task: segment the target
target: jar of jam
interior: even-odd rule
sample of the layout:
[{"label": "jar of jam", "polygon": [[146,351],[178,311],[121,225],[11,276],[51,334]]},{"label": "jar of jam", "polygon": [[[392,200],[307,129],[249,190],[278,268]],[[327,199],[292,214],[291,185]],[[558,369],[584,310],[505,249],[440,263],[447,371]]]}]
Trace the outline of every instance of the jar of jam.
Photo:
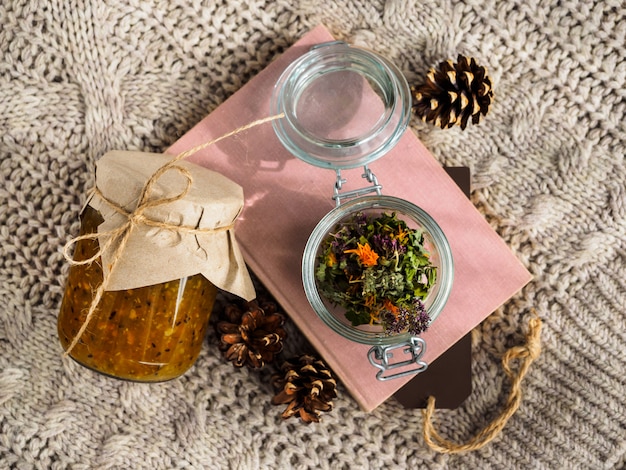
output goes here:
[{"label": "jar of jam", "polygon": [[[328,327],[349,340],[372,346],[368,354],[369,361],[377,370],[376,379],[385,380],[422,372],[428,366],[422,359],[427,344],[417,333],[437,319],[451,293],[454,271],[451,250],[444,233],[434,219],[417,205],[402,199],[382,195],[382,187],[368,165],[393,149],[407,128],[411,114],[411,94],[407,81],[395,65],[376,53],[338,41],[317,45],[288,66],[275,85],[270,104],[271,113],[285,116],[273,122],[275,133],[285,148],[302,161],[335,172],[334,199],[337,205],[315,227],[305,246],[302,263],[302,278],[305,293],[313,310]],[[347,192],[342,171],[363,166],[361,176],[370,184]],[[409,236],[417,242],[409,247],[414,264],[403,270],[401,258],[408,245],[398,243]],[[364,232],[381,221],[393,221],[396,232],[382,230],[368,238]],[[369,221],[350,232],[355,225],[355,220]],[[405,354],[404,359],[393,358],[398,349]],[[358,262],[347,257],[355,253]]]},{"label": "jar of jam", "polygon": [[[218,289],[200,273],[192,276],[154,285],[139,288],[105,292],[88,328],[70,352],[70,356],[79,363],[91,369],[119,378],[147,382],[164,381],[180,376],[194,364],[201,350],[209,319]],[[85,320],[85,314],[93,300],[93,293],[103,281],[101,261],[71,267],[58,319],[58,332],[62,347],[66,350]],[[80,261],[91,258],[98,250],[98,240],[84,239],[77,242],[74,259]],[[103,220],[96,210],[88,206],[83,213],[81,234],[93,233]]]},{"label": "jar of jam", "polygon": [[[254,290],[230,229],[177,231],[179,227],[200,227],[232,222],[238,215],[243,203],[242,188],[224,177],[191,164],[186,165],[187,170],[194,172],[193,186],[202,186],[185,197],[169,199],[168,193],[180,194],[175,175],[163,179],[155,192],[165,198],[166,203],[155,203],[164,214],[154,211],[146,216],[155,221],[174,220],[178,222],[157,229],[150,225],[133,227],[134,240],[129,237],[128,250],[120,255],[111,284],[112,289],[105,289],[93,313],[87,318],[96,292],[113,270],[97,235],[105,220],[102,211],[110,218],[134,201],[144,182],[169,156],[134,152],[114,152],[104,156],[97,164],[96,183],[100,194],[106,192],[107,196],[94,195],[81,214],[81,236],[77,240],[58,319],[58,334],[62,346],[76,362],[95,371],[117,378],[143,382],[166,381],[180,376],[194,364],[202,348],[209,319],[219,287],[249,299],[254,297]],[[95,234],[91,239],[82,235]]]}]

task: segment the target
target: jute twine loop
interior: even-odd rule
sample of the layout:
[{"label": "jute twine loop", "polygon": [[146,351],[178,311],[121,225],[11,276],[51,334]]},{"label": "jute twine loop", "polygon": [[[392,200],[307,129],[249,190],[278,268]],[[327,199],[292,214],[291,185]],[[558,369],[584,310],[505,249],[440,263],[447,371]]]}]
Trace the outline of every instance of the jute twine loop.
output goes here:
[{"label": "jute twine loop", "polygon": [[[215,144],[222,140],[242,132],[246,130],[283,117],[283,113],[251,122],[219,137],[182,152],[159,168],[147,181],[143,187],[134,210],[128,211],[113,201],[106,198],[96,186],[92,192],[103,200],[107,205],[126,218],[125,222],[117,228],[106,232],[87,234],[78,236],[68,241],[64,247],[63,254],[68,263],[73,266],[89,264],[97,260],[111,245],[116,245],[111,257],[108,276],[103,276],[103,280],[96,290],[84,321],[64,353],[64,357],[67,357],[85,332],[107,288],[111,274],[118,262],[127,243],[132,230],[140,224],[186,233],[211,233],[233,229],[233,224],[207,229],[177,225],[151,219],[144,214],[147,209],[180,200],[186,196],[192,185],[193,179],[189,171],[176,163],[203,149]],[[168,171],[176,171],[186,179],[186,187],[178,194],[170,197],[156,198],[152,197],[154,185]],[[75,261],[71,253],[71,249],[77,242],[89,239],[93,240],[105,239],[94,256],[85,260]]]},{"label": "jute twine loop", "polygon": [[[435,397],[431,396],[428,398],[427,407],[422,413],[424,422],[423,437],[427,444],[434,450],[441,453],[460,453],[480,449],[498,436],[508,421],[514,414],[521,404],[522,396],[521,383],[528,371],[532,362],[539,357],[541,350],[540,334],[541,330],[541,320],[533,309],[532,316],[529,320],[529,330],[526,336],[525,344],[508,349],[502,359],[503,369],[511,381],[511,388],[505,404],[504,408],[496,418],[465,444],[456,444],[440,436],[435,429],[432,420],[435,409]],[[512,363],[519,359],[519,366],[516,372],[512,370]]]}]

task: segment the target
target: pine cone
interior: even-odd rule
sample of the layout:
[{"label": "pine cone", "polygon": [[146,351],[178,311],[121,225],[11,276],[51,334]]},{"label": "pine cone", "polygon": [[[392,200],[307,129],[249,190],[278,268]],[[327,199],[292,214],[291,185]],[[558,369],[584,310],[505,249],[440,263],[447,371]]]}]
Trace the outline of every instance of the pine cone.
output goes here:
[{"label": "pine cone", "polygon": [[459,54],[457,64],[449,60],[440,63],[437,70],[431,68],[425,83],[413,89],[414,103],[413,107],[415,114],[425,122],[431,122],[442,128],[449,128],[458,123],[464,131],[471,116],[473,124],[478,124],[481,114],[486,116],[493,97],[491,82],[484,67],[477,65],[474,58],[469,59]]},{"label": "pine cone", "polygon": [[282,351],[284,340],[287,334],[282,327],[285,318],[280,314],[276,312],[276,305],[268,301],[262,303],[266,309],[261,308],[255,300],[244,304],[243,309],[232,303],[227,305],[224,313],[226,320],[217,322],[216,329],[221,336],[218,347],[223,352],[223,356],[237,367],[241,367],[247,364],[250,368],[259,368],[274,360],[275,355]]},{"label": "pine cone", "polygon": [[282,414],[282,419],[287,419],[297,414],[305,423],[320,422],[320,412],[326,412],[333,409],[332,399],[336,398],[336,380],[332,377],[332,373],[322,361],[307,354],[285,361],[281,369],[282,373],[272,375],[273,385],[277,392],[272,401],[273,405],[289,404]]}]

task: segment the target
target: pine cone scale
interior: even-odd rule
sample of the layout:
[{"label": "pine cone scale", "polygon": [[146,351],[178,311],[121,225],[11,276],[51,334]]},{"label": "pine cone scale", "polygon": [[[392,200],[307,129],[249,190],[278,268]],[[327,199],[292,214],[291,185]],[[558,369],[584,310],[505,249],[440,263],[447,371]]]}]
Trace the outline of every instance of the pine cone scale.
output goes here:
[{"label": "pine cone scale", "polygon": [[312,409],[316,409],[320,411],[331,411],[333,407],[333,403],[323,401],[318,399],[310,399],[308,403],[307,402],[308,407]]},{"label": "pine cone scale", "polygon": [[242,336],[238,333],[230,333],[222,335],[222,340],[226,343],[231,345],[239,343],[242,341]]},{"label": "pine cone scale", "polygon": [[314,380],[311,384],[311,395],[318,395],[323,388],[323,384],[321,380]]},{"label": "pine cone scale", "polygon": [[301,413],[300,412],[302,408],[298,404],[296,401],[291,401],[287,407],[283,412],[282,415],[281,415],[283,419],[287,419],[293,416],[297,413]]},{"label": "pine cone scale", "polygon": [[225,353],[225,357],[239,367],[243,365],[245,361],[245,356],[247,351],[241,343],[237,343],[232,345]]},{"label": "pine cone scale", "polygon": [[286,391],[282,390],[282,391],[274,396],[271,401],[272,404],[276,405],[288,403],[293,401],[291,394],[287,393]]}]

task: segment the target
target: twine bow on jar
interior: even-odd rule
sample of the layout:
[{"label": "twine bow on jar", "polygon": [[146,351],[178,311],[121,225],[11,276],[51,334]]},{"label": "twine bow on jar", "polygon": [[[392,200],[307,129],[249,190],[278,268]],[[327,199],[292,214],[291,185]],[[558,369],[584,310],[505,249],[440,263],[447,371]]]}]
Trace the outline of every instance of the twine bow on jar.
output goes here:
[{"label": "twine bow on jar", "polygon": [[[282,117],[281,114],[254,121],[230,132],[179,154],[158,168],[148,179],[142,188],[134,209],[128,210],[121,204],[105,196],[97,186],[91,191],[90,200],[95,197],[105,206],[121,216],[124,221],[114,228],[107,230],[77,236],[68,241],[63,249],[63,254],[68,263],[73,266],[90,264],[102,258],[105,253],[110,253],[105,270],[103,265],[103,280],[94,292],[92,301],[80,328],[65,350],[64,357],[68,356],[84,334],[104,294],[110,285],[111,275],[122,259],[132,233],[142,226],[171,231],[175,233],[197,235],[227,232],[233,229],[235,220],[206,228],[172,223],[147,216],[147,211],[179,201],[186,197],[193,185],[193,175],[188,169],[177,163],[193,154],[222,140],[251,128]],[[169,171],[177,172],[185,181],[184,188],[173,196],[163,197],[155,196],[155,185]],[[81,260],[73,260],[72,247],[81,240],[97,240],[101,243],[96,253],[87,259]],[[248,294],[254,290],[249,277],[239,283],[242,291]],[[241,258],[237,248],[234,258]],[[245,270],[245,265],[241,268]]]}]

